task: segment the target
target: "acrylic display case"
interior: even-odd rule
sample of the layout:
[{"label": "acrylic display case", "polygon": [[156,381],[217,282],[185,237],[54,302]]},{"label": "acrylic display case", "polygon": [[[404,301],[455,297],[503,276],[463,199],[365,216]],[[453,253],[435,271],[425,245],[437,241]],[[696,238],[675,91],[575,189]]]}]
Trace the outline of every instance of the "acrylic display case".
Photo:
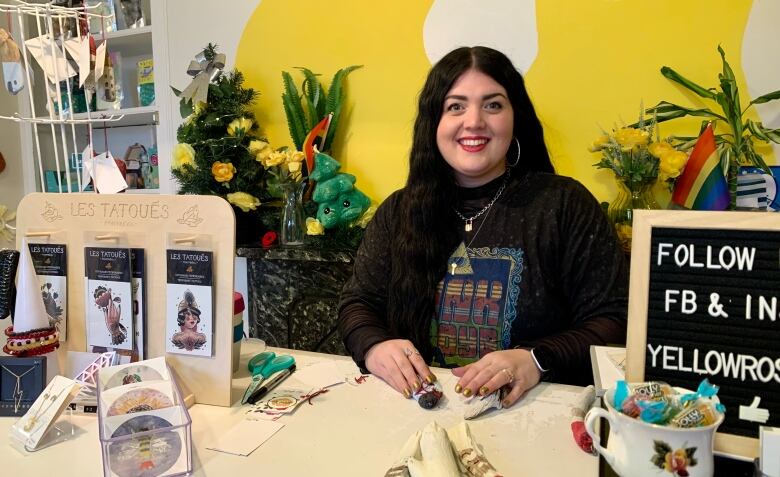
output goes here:
[{"label": "acrylic display case", "polygon": [[149,477],[186,475],[192,472],[191,418],[185,405],[179,388],[168,368],[168,379],[136,382],[108,389],[102,384],[100,375],[97,384],[99,427],[104,477],[127,477],[134,476]]}]

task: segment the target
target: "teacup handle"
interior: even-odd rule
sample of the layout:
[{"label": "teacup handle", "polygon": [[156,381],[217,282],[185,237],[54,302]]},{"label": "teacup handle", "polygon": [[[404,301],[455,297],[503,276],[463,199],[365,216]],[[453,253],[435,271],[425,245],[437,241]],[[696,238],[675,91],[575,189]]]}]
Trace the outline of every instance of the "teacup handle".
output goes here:
[{"label": "teacup handle", "polygon": [[614,462],[615,458],[612,452],[601,446],[600,442],[600,438],[598,434],[594,429],[596,421],[600,418],[603,418],[610,422],[610,433],[614,435],[618,434],[618,429],[615,423],[613,416],[609,413],[601,408],[593,407],[588,412],[585,417],[585,427],[586,431],[590,436],[593,442],[594,448],[604,457],[608,464],[614,468]]}]

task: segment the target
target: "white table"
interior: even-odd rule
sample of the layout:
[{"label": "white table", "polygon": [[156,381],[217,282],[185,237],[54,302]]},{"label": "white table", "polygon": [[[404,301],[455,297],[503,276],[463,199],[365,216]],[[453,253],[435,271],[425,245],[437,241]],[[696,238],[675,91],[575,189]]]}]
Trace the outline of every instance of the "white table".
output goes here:
[{"label": "white table", "polygon": [[[394,463],[401,447],[412,434],[434,419],[445,429],[461,421],[460,408],[454,403],[431,410],[421,409],[414,400],[406,400],[373,375],[359,386],[341,384],[314,398],[313,405],[304,403],[293,414],[281,417],[286,426],[246,458],[205,449],[220,435],[244,418],[245,409],[237,404],[230,408],[196,404],[191,408],[193,445],[193,475],[224,476],[235,477],[247,475],[280,476],[381,476]],[[570,386],[542,383],[510,409],[491,412],[469,422],[473,436],[497,470],[506,476],[597,475],[598,459],[581,451],[574,443],[570,429],[569,405],[581,388]],[[0,417],[0,463],[2,475],[57,476],[100,476],[102,471],[96,416],[75,415],[70,418],[78,434],[69,440],[24,456],[7,444],[8,429],[15,419]],[[300,368],[326,360],[333,360],[344,373],[358,373],[357,369],[348,357],[288,350],[274,350],[293,354]],[[244,363],[259,350],[251,345],[242,348],[242,363],[233,380],[233,401],[238,402],[250,379]],[[462,399],[452,389],[456,381],[449,370],[434,369],[449,399]]]}]

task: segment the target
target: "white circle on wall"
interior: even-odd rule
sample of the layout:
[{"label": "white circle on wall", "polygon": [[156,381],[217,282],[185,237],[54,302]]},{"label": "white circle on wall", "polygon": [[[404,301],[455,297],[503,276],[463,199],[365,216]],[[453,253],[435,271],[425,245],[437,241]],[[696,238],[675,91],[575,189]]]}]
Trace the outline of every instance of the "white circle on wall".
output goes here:
[{"label": "white circle on wall", "polygon": [[486,46],[499,50],[508,56],[516,67],[524,74],[529,70],[538,53],[538,35],[536,21],[535,0],[434,0],[423,27],[424,48],[429,61],[433,64],[450,51],[460,46]]}]

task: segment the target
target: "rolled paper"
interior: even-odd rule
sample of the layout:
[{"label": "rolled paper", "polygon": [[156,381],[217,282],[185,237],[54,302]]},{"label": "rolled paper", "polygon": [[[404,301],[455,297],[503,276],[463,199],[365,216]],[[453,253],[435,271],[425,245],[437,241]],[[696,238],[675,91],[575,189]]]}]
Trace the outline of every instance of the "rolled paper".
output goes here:
[{"label": "rolled paper", "polygon": [[585,429],[584,422],[584,417],[595,399],[595,389],[593,385],[589,385],[582,390],[573,403],[571,410],[572,419],[571,426],[572,434],[576,444],[584,451],[592,454],[594,451],[592,439]]}]

